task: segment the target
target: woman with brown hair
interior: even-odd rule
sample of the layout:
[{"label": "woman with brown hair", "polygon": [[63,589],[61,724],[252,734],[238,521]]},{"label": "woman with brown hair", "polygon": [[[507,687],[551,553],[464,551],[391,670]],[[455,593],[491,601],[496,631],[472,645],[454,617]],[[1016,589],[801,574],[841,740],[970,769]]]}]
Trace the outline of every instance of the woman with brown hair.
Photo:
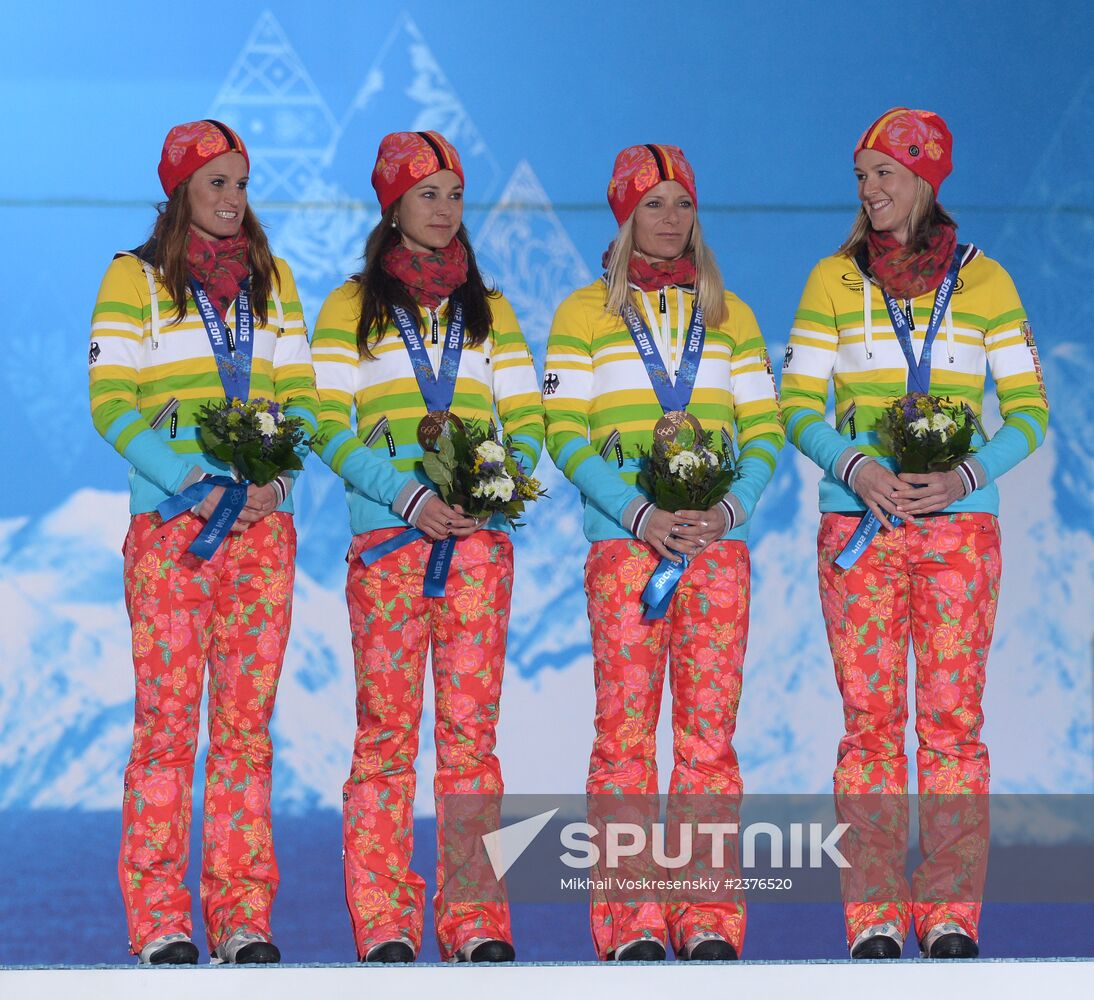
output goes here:
[{"label": "woman with brown hair", "polygon": [[[1029,455],[1043,441],[1049,412],[1032,330],[1007,271],[972,244],[959,244],[954,221],[937,201],[939,188],[952,169],[952,135],[940,115],[899,106],[871,123],[854,148],[854,171],[860,208],[850,236],[834,255],[820,260],[807,280],[787,349],[781,393],[787,438],[822,469],[818,547],[821,604],[843,704],[844,727],[834,777],[837,805],[854,823],[862,861],[875,860],[867,875],[844,885],[847,940],[852,959],[894,959],[913,932],[928,958],[976,958],[989,772],[988,752],[980,737],[986,666],[996,612],[1001,567],[997,478]],[[891,403],[912,392],[948,398],[975,428],[971,452],[949,471],[903,473],[878,441],[878,419]],[[909,641],[913,652],[922,863],[910,887],[904,878],[907,829],[908,762],[905,753]],[[1004,426],[988,441],[980,424],[987,366],[994,377]],[[835,388],[836,427],[824,421],[830,381]],[[881,529],[871,537],[859,529],[869,511]]]},{"label": "woman with brown hair", "polygon": [[[204,448],[197,429],[201,408],[233,399],[268,400],[271,414],[298,417],[309,431],[316,425],[317,400],[304,320],[291,272],[285,262],[272,256],[265,234],[247,200],[249,157],[240,136],[223,123],[207,120],[176,126],[166,136],[158,171],[166,196],[150,239],[135,250],[117,255],[103,279],[93,317],[89,357],[92,416],[97,429],[130,464],[131,523],[124,547],[126,604],[131,622],[136,691],[133,749],[126,769],[120,871],[131,949],[143,964],[194,964],[199,952],[191,940],[191,896],[183,881],[188,861],[192,782],[204,679],[209,666],[209,744],[205,782],[201,894],[208,943],[213,962],[268,963],[281,958],[271,938],[270,912],[278,882],[270,819],[272,746],[268,729],[289,630],[296,547],[290,493],[295,473],[285,473],[266,486],[249,485],[235,518],[222,504],[229,467]],[[203,559],[190,550],[216,511],[231,535]],[[177,496],[184,513],[165,522],[156,509]]]},{"label": "woman with brown hair", "polygon": [[[420,466],[425,450],[433,450],[451,420],[493,427],[495,414],[526,472],[535,469],[543,439],[542,407],[532,361],[512,308],[500,293],[486,289],[463,222],[463,171],[456,149],[437,132],[397,132],[382,139],[372,179],[383,214],[366,242],[364,269],[327,297],[312,340],[321,405],[317,453],[345,482],[353,537],[346,588],[357,682],[357,729],[350,776],[344,787],[343,827],[346,888],[357,953],[362,962],[412,962],[422,946],[425,882],[409,868],[413,844],[413,808],[426,657],[430,655],[436,698],[437,895],[434,900],[435,928],[443,960],[500,963],[514,959],[507,902],[492,892],[484,899],[446,882],[446,802],[452,794],[482,795],[499,802],[504,787],[495,747],[513,576],[513,550],[502,515],[480,522],[444,502]],[[436,545],[454,538],[450,568],[435,562]]]}]

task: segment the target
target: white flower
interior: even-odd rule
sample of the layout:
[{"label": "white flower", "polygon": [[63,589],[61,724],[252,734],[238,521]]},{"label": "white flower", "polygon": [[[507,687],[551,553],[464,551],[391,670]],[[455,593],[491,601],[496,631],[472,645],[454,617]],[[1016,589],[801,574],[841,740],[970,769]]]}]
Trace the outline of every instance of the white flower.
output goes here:
[{"label": "white flower", "polygon": [[703,449],[701,452],[702,457],[709,467],[714,468],[718,467],[719,463],[719,459],[716,453],[707,449]]},{"label": "white flower", "polygon": [[511,501],[515,488],[515,484],[511,477],[506,475],[498,477],[492,480],[490,484],[491,488],[491,495],[498,500],[505,502]]},{"label": "white flower", "polygon": [[485,497],[503,502],[507,502],[512,499],[516,487],[511,477],[504,475],[480,482],[472,488],[472,495],[476,497]]},{"label": "white flower", "polygon": [[681,476],[690,470],[699,467],[702,461],[693,451],[683,450],[669,459],[669,471],[675,475]]},{"label": "white flower", "polygon": [[956,424],[954,420],[944,413],[937,413],[932,416],[930,421],[931,429],[942,432],[947,435],[953,432],[956,428]]},{"label": "white flower", "polygon": [[923,437],[930,431],[930,420],[926,417],[920,417],[909,425],[909,429],[916,437]]},{"label": "white flower", "polygon": [[268,412],[261,411],[256,414],[260,433],[264,435],[274,435],[277,430],[277,423],[274,417]]},{"label": "white flower", "polygon": [[504,461],[506,453],[502,446],[493,441],[488,440],[483,442],[477,447],[476,452],[477,456],[484,462],[496,463]]}]

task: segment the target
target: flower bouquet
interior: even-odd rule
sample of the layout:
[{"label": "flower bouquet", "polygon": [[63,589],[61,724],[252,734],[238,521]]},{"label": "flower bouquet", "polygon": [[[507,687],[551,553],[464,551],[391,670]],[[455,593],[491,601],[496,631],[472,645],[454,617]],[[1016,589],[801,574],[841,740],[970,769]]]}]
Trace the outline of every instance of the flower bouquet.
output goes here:
[{"label": "flower bouquet", "polygon": [[437,441],[437,450],[424,453],[422,464],[425,473],[437,487],[444,501],[450,505],[459,505],[468,516],[481,519],[500,512],[513,528],[521,526],[520,518],[527,504],[547,495],[538,480],[524,472],[512,447],[498,443],[486,428],[474,421],[466,425],[452,420]]},{"label": "flower bouquet", "polygon": [[306,441],[305,426],[299,418],[285,416],[277,402],[258,398],[247,401],[234,398],[218,404],[205,405],[198,412],[198,438],[206,450],[232,467],[235,479],[224,476],[207,476],[160,504],[157,509],[164,521],[169,521],[199,504],[218,486],[225,490],[212,514],[187,551],[203,559],[210,559],[224,541],[246,503],[248,484],[267,485],[285,470],[302,469],[302,462],[295,449]]},{"label": "flower bouquet", "polygon": [[876,427],[879,443],[884,450],[895,458],[901,472],[919,473],[951,471],[970,453],[974,427],[965,410],[942,398],[913,391],[893,401],[883,410]]},{"label": "flower bouquet", "polygon": [[[547,495],[538,480],[524,472],[510,444],[499,444],[488,429],[474,422],[465,423],[449,414],[442,431],[435,441],[435,450],[425,450],[421,466],[447,504],[459,506],[467,516],[480,519],[501,513],[513,528],[521,526],[519,519],[528,503]],[[427,597],[443,597],[450,565],[455,549],[456,537],[451,536],[432,542],[423,585],[423,594]],[[409,528],[399,534],[363,551],[360,557],[367,567],[389,552],[424,537],[424,532],[417,528]]]},{"label": "flower bouquet", "polygon": [[[654,502],[658,508],[674,513],[681,510],[707,510],[725,498],[738,475],[728,438],[723,438],[723,451],[714,451],[711,432],[702,430],[696,422],[685,421],[670,439],[656,438],[650,451],[639,449],[638,485]],[[646,608],[644,617],[649,620],[661,618],[666,613],[673,594],[687,564],[687,558],[682,556],[679,564],[663,557],[641,596]]]},{"label": "flower bouquet", "polygon": [[[953,404],[948,399],[918,392],[910,392],[888,404],[878,419],[876,431],[881,448],[895,459],[899,472],[921,473],[953,471],[971,451],[974,422],[968,410]],[[880,522],[872,511],[864,515],[858,527],[836,561],[837,566],[847,570],[854,564],[880,528]],[[901,524],[900,518],[890,514],[889,519],[894,526]]]},{"label": "flower bouquet", "polygon": [[[640,449],[639,487],[646,492],[659,508],[674,513],[682,509],[706,510],[725,498],[737,473],[731,454],[728,449],[718,453],[713,450],[711,432],[693,429],[689,424],[684,424],[674,439],[663,442],[657,439],[649,452]],[[680,441],[690,436],[691,440]]]},{"label": "flower bouquet", "polygon": [[247,401],[234,398],[219,404],[203,406],[198,413],[199,437],[205,449],[217,458],[233,467],[244,481],[258,485],[267,485],[284,471],[302,469],[302,462],[295,449],[305,442],[306,434],[304,424],[299,418],[286,416],[277,402],[259,398]]}]

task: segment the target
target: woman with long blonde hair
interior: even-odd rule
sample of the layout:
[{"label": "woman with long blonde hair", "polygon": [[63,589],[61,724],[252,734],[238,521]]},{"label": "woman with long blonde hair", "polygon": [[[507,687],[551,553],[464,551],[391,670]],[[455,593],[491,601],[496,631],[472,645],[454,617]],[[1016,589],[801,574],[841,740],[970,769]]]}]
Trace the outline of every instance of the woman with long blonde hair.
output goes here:
[{"label": "woman with long blonde hair", "polygon": [[[596,687],[595,735],[587,782],[592,810],[621,796],[639,795],[655,803],[658,791],[655,734],[667,664],[673,699],[674,764],[669,795],[740,795],[740,771],[732,744],[746,643],[750,586],[748,522],[771,475],[783,438],[769,358],[751,309],[725,288],[699,224],[694,173],[680,148],[671,145],[629,146],[616,159],[607,197],[620,229],[604,258],[605,276],[571,294],[556,311],[548,343],[544,387],[548,448],[557,466],[581,490],[585,532],[591,546],[585,569]],[[745,934],[745,906],[738,900],[623,898],[596,890],[590,917],[596,954],[603,960],[662,960],[668,944],[684,960],[732,960],[740,955]],[[656,438],[673,440],[685,425],[710,433],[715,448],[735,449],[739,474],[726,498],[706,510],[663,511],[636,484],[641,451],[649,452]],[[646,617],[641,593],[661,560],[686,565],[663,617]]]}]

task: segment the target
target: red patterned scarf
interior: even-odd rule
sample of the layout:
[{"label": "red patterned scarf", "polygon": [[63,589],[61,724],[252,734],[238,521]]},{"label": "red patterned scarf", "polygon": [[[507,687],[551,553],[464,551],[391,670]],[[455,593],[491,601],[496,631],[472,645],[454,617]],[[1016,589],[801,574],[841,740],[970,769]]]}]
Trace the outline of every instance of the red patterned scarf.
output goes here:
[{"label": "red patterned scarf", "polygon": [[401,241],[394,244],[382,254],[381,265],[386,272],[400,281],[407,287],[416,302],[430,309],[435,309],[458,287],[466,282],[468,270],[467,252],[464,246],[456,237],[446,247],[424,253],[415,252],[407,248]]},{"label": "red patterned scarf", "polygon": [[228,308],[235,299],[242,283],[249,274],[248,239],[242,230],[234,237],[210,240],[203,237],[191,227],[187,252],[190,271],[202,286],[222,318],[226,318]]},{"label": "red patterned scarf", "polygon": [[868,236],[867,254],[870,272],[885,291],[894,298],[912,299],[935,289],[940,285],[953,257],[957,243],[956,232],[952,226],[940,226],[931,233],[927,248],[919,252],[912,252],[898,242],[891,233],[871,230]]},{"label": "red patterned scarf", "polygon": [[[696,282],[696,268],[694,258],[690,253],[673,260],[648,260],[636,252],[631,255],[628,265],[628,281],[644,291],[654,291],[670,285],[694,287]],[[606,270],[614,245],[614,241],[604,253],[602,259],[602,265]]]}]

